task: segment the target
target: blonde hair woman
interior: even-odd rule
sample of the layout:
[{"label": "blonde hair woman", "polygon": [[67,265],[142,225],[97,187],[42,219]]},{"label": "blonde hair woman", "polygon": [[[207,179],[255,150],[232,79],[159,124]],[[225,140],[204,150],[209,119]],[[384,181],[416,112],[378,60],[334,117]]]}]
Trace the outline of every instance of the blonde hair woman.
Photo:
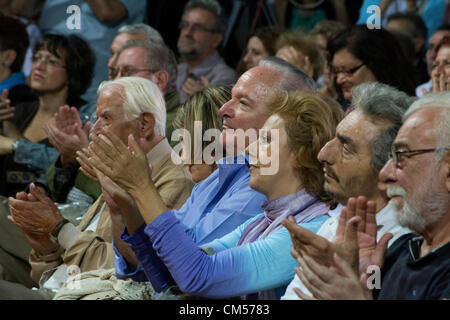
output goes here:
[{"label": "blonde hair woman", "polygon": [[[217,87],[208,87],[190,97],[185,103],[181,105],[173,121],[173,126],[175,130],[180,129],[185,129],[187,134],[191,136],[190,150],[187,150],[188,146],[182,135],[180,137],[183,149],[181,157],[191,174],[192,180],[196,183],[207,178],[217,167],[216,163],[209,164],[205,163],[197,164],[194,163],[195,151],[193,140],[195,128],[195,122],[201,121],[201,133],[202,137],[207,130],[212,129],[216,129],[220,131],[222,128],[222,118],[217,114],[220,107],[231,99],[231,87],[225,86],[219,86]],[[206,147],[206,142],[202,141],[201,151]]]}]

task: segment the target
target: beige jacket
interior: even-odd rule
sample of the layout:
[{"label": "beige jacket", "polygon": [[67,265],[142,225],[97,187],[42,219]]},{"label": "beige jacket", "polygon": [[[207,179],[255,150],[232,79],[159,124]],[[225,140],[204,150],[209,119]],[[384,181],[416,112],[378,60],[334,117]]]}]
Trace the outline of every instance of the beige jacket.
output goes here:
[{"label": "beige jacket", "polygon": [[[109,269],[114,267],[114,250],[112,244],[113,235],[110,215],[108,206],[106,204],[100,214],[96,232],[86,230],[105,203],[101,195],[85,214],[80,224],[76,227],[69,223],[63,227],[58,238],[61,247],[56,253],[45,256],[41,256],[32,249],[29,260],[32,268],[31,273],[31,278],[38,283],[44,272],[54,269],[62,264],[79,266],[81,272],[85,272],[98,269]],[[153,165],[152,179],[165,204],[172,209],[180,208],[189,197],[194,184],[183,166],[174,164],[171,159],[171,149],[167,139],[164,139],[147,154],[148,162]],[[46,278],[50,275],[46,274]]]}]

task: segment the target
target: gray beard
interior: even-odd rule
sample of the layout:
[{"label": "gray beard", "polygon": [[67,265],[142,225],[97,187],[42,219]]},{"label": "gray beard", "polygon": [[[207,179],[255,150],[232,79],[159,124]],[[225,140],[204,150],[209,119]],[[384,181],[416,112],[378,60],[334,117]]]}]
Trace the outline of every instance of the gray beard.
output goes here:
[{"label": "gray beard", "polygon": [[[423,207],[428,211],[421,214],[418,211],[418,210],[410,206],[406,198],[403,199],[403,207],[400,213],[397,208],[396,221],[402,226],[406,227],[420,234],[424,231],[427,227],[436,223],[446,214],[447,210],[448,196],[445,194],[436,194],[431,197],[423,202]],[[396,208],[398,207],[397,203],[395,202],[393,203]]]}]

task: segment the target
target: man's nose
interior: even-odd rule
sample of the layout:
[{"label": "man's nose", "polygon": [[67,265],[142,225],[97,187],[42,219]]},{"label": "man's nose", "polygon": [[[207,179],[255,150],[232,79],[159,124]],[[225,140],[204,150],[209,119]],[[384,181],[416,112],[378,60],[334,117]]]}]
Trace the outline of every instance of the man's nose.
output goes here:
[{"label": "man's nose", "polygon": [[95,133],[93,134],[99,135],[101,132],[102,127],[101,120],[99,119],[97,119],[94,124],[91,128],[90,133]]},{"label": "man's nose", "polygon": [[344,73],[340,72],[336,74],[336,81],[338,84],[342,84],[345,80],[347,77]]},{"label": "man's nose", "polygon": [[397,180],[395,170],[396,172],[396,167],[394,163],[393,159],[389,159],[379,173],[379,182],[382,184],[387,184],[395,182]]},{"label": "man's nose", "polygon": [[334,146],[334,139],[332,139],[325,144],[319,152],[317,156],[318,160],[321,162],[332,163],[332,160],[330,159],[332,154],[332,149]]},{"label": "man's nose", "polygon": [[230,100],[221,107],[218,112],[221,117],[226,117],[224,116],[231,117],[232,117],[233,113],[233,104],[232,100]]}]

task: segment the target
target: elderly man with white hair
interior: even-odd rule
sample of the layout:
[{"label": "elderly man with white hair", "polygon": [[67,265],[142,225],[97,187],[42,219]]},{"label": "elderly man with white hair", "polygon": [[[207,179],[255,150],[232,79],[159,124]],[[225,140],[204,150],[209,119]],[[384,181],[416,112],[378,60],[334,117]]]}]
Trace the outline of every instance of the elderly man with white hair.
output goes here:
[{"label": "elderly man with white hair", "polygon": [[[299,290],[298,294],[305,299],[400,299],[405,300],[450,299],[450,91],[427,95],[413,103],[405,114],[403,124],[394,141],[390,159],[381,171],[379,176],[382,183],[387,186],[387,194],[396,209],[396,217],[399,224],[414,231],[396,240],[388,249],[386,255],[376,242],[377,228],[358,229],[358,237],[349,237],[343,244],[350,247],[358,241],[360,258],[371,258],[372,265],[381,267],[380,287],[372,291],[368,290],[367,282],[361,285],[360,280],[367,280],[367,275],[361,278],[355,272],[357,266],[352,266],[346,261],[338,256],[334,257],[334,268],[324,267],[307,255],[298,258],[302,270],[298,270],[298,275],[314,297],[309,297]],[[360,226],[370,224],[370,208],[373,204],[368,203],[365,214],[359,213]]]},{"label": "elderly man with white hair", "polygon": [[[126,202],[128,194],[121,192],[112,181],[103,184],[103,193],[84,216],[77,228],[62,217],[54,203],[32,184],[30,188],[30,194],[20,193],[14,198],[9,199],[11,211],[10,220],[20,227],[33,249],[30,256],[32,279],[44,289],[32,291],[20,285],[0,280],[0,299],[40,299],[51,298],[62,283],[67,280],[67,267],[77,266],[80,272],[101,269],[109,269],[114,267],[114,251],[112,240],[119,252],[126,257],[129,263],[137,265],[138,261],[127,244],[120,240],[120,235],[124,228],[119,207],[113,199],[122,199]],[[153,168],[152,179],[161,197],[167,206],[175,209],[180,207],[190,195],[193,184],[182,166],[174,164],[171,160],[171,148],[165,136],[165,126],[166,118],[164,98],[156,85],[149,80],[137,77],[125,77],[100,84],[96,111],[98,119],[91,131],[99,135],[104,130],[111,131],[126,143],[131,135],[146,153],[148,162]],[[102,180],[107,178],[93,171],[85,172],[90,178]],[[88,148],[96,148],[93,143]]]}]

